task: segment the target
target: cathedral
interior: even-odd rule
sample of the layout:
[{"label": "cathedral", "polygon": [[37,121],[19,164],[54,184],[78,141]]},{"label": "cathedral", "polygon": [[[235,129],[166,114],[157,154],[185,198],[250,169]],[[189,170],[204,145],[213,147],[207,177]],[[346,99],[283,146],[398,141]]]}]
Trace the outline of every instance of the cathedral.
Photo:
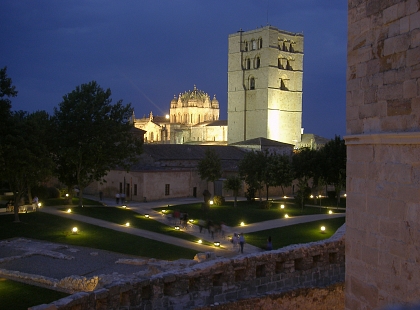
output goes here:
[{"label": "cathedral", "polygon": [[228,44],[228,120],[219,120],[219,102],[214,94],[213,99],[207,93],[198,89],[195,84],[192,90],[186,91],[173,98],[170,102],[170,113],[165,116],[155,116],[151,114],[140,119],[136,119],[133,112],[132,121],[135,127],[146,131],[144,139],[145,143],[171,144],[232,145],[243,144],[247,141],[257,141],[254,139],[264,139],[286,144],[295,148],[304,147],[316,148],[322,146],[327,140],[315,135],[303,134],[302,123],[302,106],[303,56],[303,34],[284,31],[271,26],[267,26],[246,32],[242,31],[229,35]]}]

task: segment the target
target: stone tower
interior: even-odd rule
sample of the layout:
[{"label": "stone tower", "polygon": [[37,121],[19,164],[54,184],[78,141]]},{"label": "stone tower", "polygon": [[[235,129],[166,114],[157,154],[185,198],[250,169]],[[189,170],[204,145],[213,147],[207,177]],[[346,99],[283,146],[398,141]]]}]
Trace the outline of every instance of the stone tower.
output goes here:
[{"label": "stone tower", "polygon": [[301,141],[302,105],[303,53],[303,35],[280,30],[272,26],[267,26],[255,30],[244,32],[242,31],[229,35],[228,50],[228,140],[229,144],[255,138],[262,137],[285,143],[294,144]]}]

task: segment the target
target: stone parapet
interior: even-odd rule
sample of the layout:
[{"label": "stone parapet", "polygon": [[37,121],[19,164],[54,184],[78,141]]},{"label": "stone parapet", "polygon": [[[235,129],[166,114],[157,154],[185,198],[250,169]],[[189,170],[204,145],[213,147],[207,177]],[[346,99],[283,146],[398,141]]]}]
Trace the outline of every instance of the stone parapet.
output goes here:
[{"label": "stone parapet", "polygon": [[345,228],[343,225],[332,238],[323,241],[299,245],[295,245],[272,251],[239,256],[229,259],[225,258],[208,261],[177,271],[170,271],[158,274],[146,279],[136,280],[130,278],[125,281],[121,279],[98,290],[91,292],[77,293],[47,305],[41,305],[30,308],[32,310],[58,309],[63,310],[88,309],[155,309],[193,309],[217,303],[224,303],[269,293],[290,291],[300,288],[323,287],[344,281],[344,232]]}]

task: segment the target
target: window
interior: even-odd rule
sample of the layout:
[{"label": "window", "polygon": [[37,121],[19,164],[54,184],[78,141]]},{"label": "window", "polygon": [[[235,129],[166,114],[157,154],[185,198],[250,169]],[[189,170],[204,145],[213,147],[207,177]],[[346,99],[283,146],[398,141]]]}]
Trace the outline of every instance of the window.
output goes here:
[{"label": "window", "polygon": [[262,47],[262,38],[259,38],[258,41],[258,49],[261,49]]},{"label": "window", "polygon": [[292,53],[294,53],[294,48],[292,44],[291,42],[289,51]]},{"label": "window", "polygon": [[257,56],[255,60],[255,68],[259,68],[260,66],[260,57]]},{"label": "window", "polygon": [[285,81],[282,79],[280,79],[280,89],[283,90],[288,90],[285,84]]},{"label": "window", "polygon": [[252,46],[252,50],[258,49],[257,48],[257,41],[253,40],[251,42]]},{"label": "window", "polygon": [[286,70],[293,70],[293,69],[288,59],[287,61]]},{"label": "window", "polygon": [[134,184],[133,195],[136,196],[137,196],[137,184]]},{"label": "window", "polygon": [[165,194],[167,197],[170,193],[170,184],[165,184]]},{"label": "window", "polygon": [[243,49],[244,51],[248,51],[248,43],[249,42],[245,41],[243,43]]},{"label": "window", "polygon": [[250,68],[250,60],[248,57],[246,60],[246,69],[249,70]]},{"label": "window", "polygon": [[283,42],[283,46],[282,50],[287,52],[288,50],[286,46],[286,44],[287,43]]},{"label": "window", "polygon": [[283,58],[278,58],[278,68],[280,69],[284,69],[283,60]]},{"label": "window", "polygon": [[254,77],[251,77],[249,81],[249,88],[250,90],[254,90],[255,88],[255,81]]}]

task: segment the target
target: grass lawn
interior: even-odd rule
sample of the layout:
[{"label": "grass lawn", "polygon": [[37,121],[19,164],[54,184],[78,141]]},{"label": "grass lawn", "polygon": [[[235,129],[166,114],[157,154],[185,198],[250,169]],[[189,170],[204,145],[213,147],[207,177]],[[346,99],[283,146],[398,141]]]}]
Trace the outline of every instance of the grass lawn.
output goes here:
[{"label": "grass lawn", "polygon": [[[207,215],[201,209],[201,203],[188,204],[182,205],[174,205],[167,207],[168,213],[172,213],[175,209],[181,212],[188,212],[189,218],[198,219],[210,219],[216,222],[224,222],[229,226],[238,226],[242,221],[246,223],[254,223],[279,218],[283,218],[286,213],[290,216],[308,215],[313,214],[327,213],[328,209],[324,209],[309,207],[305,207],[303,210],[299,207],[295,205],[293,201],[287,200],[283,201],[274,201],[270,209],[260,209],[258,200],[250,202],[246,201],[238,201],[237,208],[233,207],[233,202],[229,201],[221,206],[212,205]],[[282,204],[286,207],[283,209],[279,208]],[[161,208],[155,210],[160,211]],[[341,212],[339,210],[333,212]]]},{"label": "grass lawn", "polygon": [[17,310],[24,309],[37,305],[51,302],[70,295],[68,294],[35,286],[9,280],[4,278],[0,278],[0,309],[13,309]]},{"label": "grass lawn", "polygon": [[[56,206],[69,205],[68,200],[64,198],[52,198],[50,199],[49,199],[41,201],[43,205],[48,206]],[[85,198],[83,198],[82,203],[84,205],[95,205],[100,206],[103,204],[97,201]],[[71,205],[78,206],[79,200],[79,198],[72,198],[72,202]]]},{"label": "grass lawn", "polygon": [[[151,218],[147,218],[142,214],[140,214],[129,209],[118,208],[114,207],[88,207],[82,208],[76,207],[72,209],[72,213],[88,216],[123,225],[124,223],[129,222],[131,227],[133,227],[155,232],[174,237],[187,240],[192,242],[196,242],[197,238],[189,234],[182,231],[175,231],[173,226],[166,225]],[[204,242],[203,244],[212,245],[212,244]]]},{"label": "grass lawn", "polygon": [[[9,214],[0,216],[0,240],[16,237],[23,237],[80,246],[89,247],[133,255],[160,259],[173,260],[181,258],[192,259],[197,251],[180,247],[169,244],[157,242],[153,240],[136,236],[126,233],[119,232],[89,224],[76,221],[69,219],[40,212],[34,212],[30,213],[20,213],[20,223],[14,223],[14,214]],[[75,235],[70,233],[72,227],[78,226],[80,234]]]},{"label": "grass lawn", "polygon": [[[345,223],[345,217],[339,217],[341,218],[336,218],[318,221],[295,225],[272,229],[251,233],[245,234],[246,242],[258,247],[265,249],[268,236],[272,238],[273,249],[277,249],[288,245],[312,242],[326,239],[332,236],[336,231],[340,227]],[[325,226],[326,230],[323,234],[320,229],[321,226]]]}]

